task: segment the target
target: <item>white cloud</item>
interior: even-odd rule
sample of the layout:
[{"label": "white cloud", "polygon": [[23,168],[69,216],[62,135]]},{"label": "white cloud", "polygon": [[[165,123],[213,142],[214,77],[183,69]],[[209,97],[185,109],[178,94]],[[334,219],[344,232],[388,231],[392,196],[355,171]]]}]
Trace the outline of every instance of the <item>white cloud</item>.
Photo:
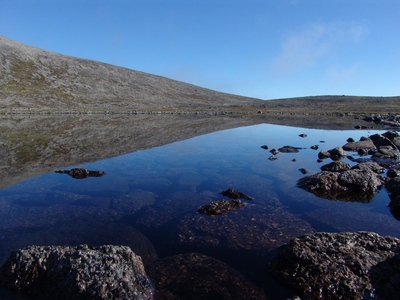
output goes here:
[{"label": "white cloud", "polygon": [[272,66],[272,70],[274,74],[280,76],[289,74],[302,68],[312,66],[317,63],[322,59],[332,54],[336,48],[345,43],[352,42],[357,42],[366,36],[367,32],[366,28],[359,24],[353,23],[336,22],[334,23],[313,25],[299,32],[290,35],[283,41],[280,52],[275,59]]}]

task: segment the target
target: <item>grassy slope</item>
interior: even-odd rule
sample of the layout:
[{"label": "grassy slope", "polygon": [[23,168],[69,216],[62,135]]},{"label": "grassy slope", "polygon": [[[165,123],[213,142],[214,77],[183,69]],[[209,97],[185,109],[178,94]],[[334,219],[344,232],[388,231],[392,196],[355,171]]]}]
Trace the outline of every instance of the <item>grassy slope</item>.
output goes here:
[{"label": "grassy slope", "polygon": [[29,109],[65,111],[69,110],[88,111],[101,111],[158,110],[163,111],[208,109],[215,107],[245,106],[249,107],[263,104],[260,100],[222,93],[162,77],[94,61],[67,56],[35,48],[0,37],[0,96],[3,109],[12,109],[21,111]]},{"label": "grassy slope", "polygon": [[379,113],[399,112],[399,97],[322,96],[284,99],[265,101],[257,99],[222,93],[162,77],[94,61],[76,58],[47,51],[19,43],[0,36],[0,112],[53,111],[65,112],[72,111],[107,111],[124,112],[136,110],[141,111],[235,111],[256,112],[261,110],[265,113],[313,113],[336,112]]}]

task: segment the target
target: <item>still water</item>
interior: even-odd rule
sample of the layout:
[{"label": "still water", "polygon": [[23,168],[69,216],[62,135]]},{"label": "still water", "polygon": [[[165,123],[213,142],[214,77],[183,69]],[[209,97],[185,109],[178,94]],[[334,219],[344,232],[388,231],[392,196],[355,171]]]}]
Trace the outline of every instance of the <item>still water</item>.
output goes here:
[{"label": "still water", "polygon": [[[265,289],[270,299],[284,299],[288,294],[268,276],[267,267],[268,261],[276,247],[299,235],[314,232],[371,231],[400,238],[400,224],[391,214],[387,204],[391,201],[383,188],[372,203],[350,203],[321,199],[297,187],[296,182],[305,175],[299,169],[304,168],[311,174],[319,172],[321,166],[332,161],[318,162],[317,152],[344,145],[350,136],[358,141],[360,137],[384,132],[376,130],[356,130],[342,131],[309,129],[265,124],[256,125],[220,131],[157,147],[87,164],[72,166],[68,169],[77,167],[106,172],[104,176],[79,179],[54,172],[33,178],[0,190],[0,224],[1,228],[0,255],[2,264],[12,250],[30,245],[122,244],[130,246],[137,254],[141,255],[146,266],[152,264],[156,259],[188,252],[200,252],[218,259],[237,269],[258,286]],[[254,201],[246,200],[247,206],[224,216],[211,217],[197,213],[199,207],[213,201],[226,198],[219,193],[229,188],[233,188],[253,197]],[[287,145],[301,148],[298,153],[279,153],[274,161],[269,160],[271,149]],[[268,150],[262,149],[262,145],[268,145]],[[318,144],[319,150],[310,149]],[[348,159],[343,160],[348,163],[355,164]],[[356,158],[357,153],[348,153]]]}]

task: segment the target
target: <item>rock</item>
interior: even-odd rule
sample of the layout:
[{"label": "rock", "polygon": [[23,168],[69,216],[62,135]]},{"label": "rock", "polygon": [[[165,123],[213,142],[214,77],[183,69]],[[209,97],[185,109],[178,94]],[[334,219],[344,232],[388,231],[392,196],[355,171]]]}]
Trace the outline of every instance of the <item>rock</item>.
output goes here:
[{"label": "rock", "polygon": [[348,170],[352,167],[349,164],[341,161],[335,161],[321,167],[322,172],[323,171],[340,172],[347,170]]},{"label": "rock", "polygon": [[348,138],[347,141],[348,143],[353,142],[354,142],[356,141],[352,138]]},{"label": "rock", "polygon": [[390,196],[391,200],[388,206],[389,206],[391,214],[395,217],[395,219],[399,220],[400,222],[400,195],[395,196],[393,195]]},{"label": "rock", "polygon": [[314,146],[309,147],[314,150],[318,150],[319,146],[317,145],[312,145]]},{"label": "rock", "polygon": [[372,140],[376,147],[389,146],[395,149],[397,148],[389,138],[385,136],[385,134],[390,137],[391,136],[393,136],[388,132],[382,135],[380,134],[375,134],[369,137]]},{"label": "rock", "polygon": [[368,203],[372,201],[384,182],[383,178],[370,170],[351,169],[341,172],[336,172],[324,171],[302,178],[298,182],[298,186],[312,193],[321,198],[337,201],[335,200],[350,202],[359,202]]},{"label": "rock", "polygon": [[270,150],[270,152],[274,155],[276,155],[280,152],[278,150],[274,149]]},{"label": "rock", "polygon": [[331,155],[328,151],[324,150],[321,150],[318,155],[318,158],[321,159],[325,159],[330,157]]},{"label": "rock", "polygon": [[358,164],[351,168],[354,169],[365,170],[369,170],[375,173],[380,174],[384,173],[385,172],[385,168],[384,168],[377,163],[375,162],[363,162]]},{"label": "rock", "polygon": [[398,169],[389,169],[387,172],[387,176],[390,178],[392,178],[400,176],[400,170]]},{"label": "rock", "polygon": [[330,153],[330,158],[334,160],[339,160],[347,156],[347,153],[344,151],[342,147],[337,147],[335,148],[327,151]]},{"label": "rock", "polygon": [[239,191],[230,188],[220,193],[223,194],[221,195],[228,197],[232,199],[237,199],[239,198],[249,200],[255,200],[251,197],[246,195]]},{"label": "rock", "polygon": [[389,139],[393,142],[393,140],[400,137],[400,134],[398,132],[392,131],[387,131],[387,132],[383,134],[383,136]]},{"label": "rock", "polygon": [[272,161],[276,160],[278,158],[275,156],[270,156],[268,159]]},{"label": "rock", "polygon": [[400,137],[398,136],[396,136],[391,140],[392,142],[396,147],[396,148],[400,150]]},{"label": "rock", "polygon": [[67,174],[76,179],[84,179],[90,177],[100,177],[107,173],[103,172],[104,171],[90,171],[86,169],[82,168],[74,168],[70,170],[62,170],[56,171],[56,173],[63,174]]},{"label": "rock", "polygon": [[390,194],[394,196],[400,195],[400,177],[393,177],[395,178],[391,178],[386,184],[385,187]]},{"label": "rock", "polygon": [[13,252],[0,270],[0,284],[25,295],[47,299],[153,299],[153,292],[151,284],[145,272],[141,258],[134,253],[128,246],[113,246],[109,245],[97,247],[85,245],[80,245],[75,247],[67,246],[33,246]]},{"label": "rock", "polygon": [[227,200],[223,199],[224,200],[214,201],[209,203],[199,208],[198,211],[199,213],[206,214],[210,216],[224,215],[228,212],[231,211],[236,210],[245,206],[247,205],[242,201],[238,199],[231,200]]},{"label": "rock", "polygon": [[268,146],[267,145],[263,145],[262,147],[261,145],[261,148],[267,150],[268,148]]},{"label": "rock", "polygon": [[284,153],[298,153],[301,148],[297,147],[289,146],[286,146],[279,148],[279,152]]},{"label": "rock", "polygon": [[164,258],[153,264],[149,271],[153,283],[156,289],[155,298],[160,300],[191,299],[195,300],[212,299],[248,299],[261,300],[266,299],[264,293],[247,279],[239,272],[221,261],[199,253],[188,253]]},{"label": "rock", "polygon": [[299,171],[303,174],[307,174],[308,172],[309,171],[303,168],[300,168]]},{"label": "rock", "polygon": [[270,266],[272,274],[279,280],[300,292],[305,299],[397,299],[400,291],[400,240],[392,237],[383,237],[371,232],[357,232],[353,233],[345,232],[343,233],[319,233],[301,236],[280,247],[277,256],[272,259]]},{"label": "rock", "polygon": [[356,142],[349,142],[342,147],[344,151],[345,150],[348,151],[352,151],[356,152],[362,149],[365,151],[375,150],[376,148],[376,147],[372,140],[367,138],[368,139],[360,139],[360,141]]},{"label": "rock", "polygon": [[381,146],[378,148],[378,152],[373,155],[373,157],[381,158],[398,159],[400,154],[397,148],[393,148],[392,146]]},{"label": "rock", "polygon": [[341,173],[338,178],[338,182],[341,186],[345,186],[349,191],[364,193],[374,193],[381,187],[384,182],[384,180],[370,170],[366,169],[365,170],[357,169],[350,169],[352,170],[345,171]]},{"label": "rock", "polygon": [[357,152],[360,156],[365,156],[371,154],[369,153],[373,153],[372,152],[366,149],[360,148],[362,149],[358,149]]},{"label": "rock", "polygon": [[307,137],[307,134],[300,134],[299,136],[305,138],[303,137]]}]

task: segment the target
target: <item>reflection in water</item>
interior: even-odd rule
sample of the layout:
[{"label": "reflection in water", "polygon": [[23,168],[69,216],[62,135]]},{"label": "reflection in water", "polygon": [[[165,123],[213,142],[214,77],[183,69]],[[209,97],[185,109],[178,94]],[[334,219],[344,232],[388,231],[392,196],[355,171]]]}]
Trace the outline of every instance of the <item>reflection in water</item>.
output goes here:
[{"label": "reflection in water", "polygon": [[96,171],[88,170],[84,168],[74,168],[70,170],[63,170],[55,171],[55,173],[62,174],[67,174],[73,178],[78,179],[83,179],[91,177],[101,177],[106,173],[102,171]]},{"label": "reflection in water", "polygon": [[[240,272],[259,287],[264,288],[270,299],[285,299],[288,294],[268,276],[267,264],[275,248],[299,235],[317,231],[371,231],[400,238],[399,222],[391,215],[387,206],[390,200],[384,189],[368,204],[327,201],[296,187],[296,183],[303,175],[298,169],[305,168],[311,173],[319,172],[321,164],[317,160],[317,152],[309,147],[316,145],[326,150],[343,145],[348,137],[358,138],[377,132],[357,131],[327,131],[263,124],[220,131],[157,147],[71,167],[105,171],[107,176],[78,180],[52,172],[21,182],[0,190],[0,259],[2,264],[12,250],[30,245],[73,245],[85,243],[96,245],[109,244],[127,245],[140,255],[149,269],[157,259],[189,252],[198,252],[222,261]],[[230,188],[252,196],[252,201],[245,201],[247,205],[224,215],[214,217],[197,213],[198,209],[210,202],[223,200],[222,192]],[[277,149],[285,145],[292,145],[300,152],[278,153],[274,161],[268,160],[270,153],[261,148],[262,144]],[[351,160],[346,159],[348,164],[355,165]],[[304,139],[298,134],[307,134]]]}]

